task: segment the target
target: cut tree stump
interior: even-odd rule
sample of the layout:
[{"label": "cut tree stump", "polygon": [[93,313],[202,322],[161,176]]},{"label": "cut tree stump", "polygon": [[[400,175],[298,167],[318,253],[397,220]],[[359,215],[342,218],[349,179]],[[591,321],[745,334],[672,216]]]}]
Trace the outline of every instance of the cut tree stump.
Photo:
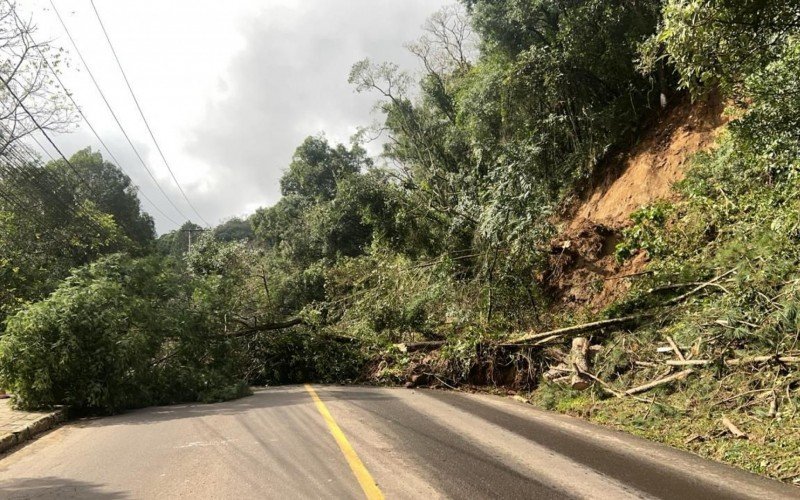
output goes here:
[{"label": "cut tree stump", "polygon": [[570,381],[571,388],[575,390],[586,390],[590,385],[590,380],[582,374],[589,372],[588,359],[588,355],[590,346],[588,340],[584,337],[577,337],[572,339],[572,346],[570,354],[570,358],[574,371]]}]

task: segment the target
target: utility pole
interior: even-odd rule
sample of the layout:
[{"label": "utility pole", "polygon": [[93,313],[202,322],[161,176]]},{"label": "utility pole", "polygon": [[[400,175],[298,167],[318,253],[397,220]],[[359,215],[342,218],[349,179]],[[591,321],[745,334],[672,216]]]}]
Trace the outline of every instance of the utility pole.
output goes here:
[{"label": "utility pole", "polygon": [[188,233],[188,245],[187,252],[190,252],[192,247],[192,234],[196,232],[200,232],[201,233],[207,231],[207,229],[201,229],[183,229],[182,232],[184,232]]}]

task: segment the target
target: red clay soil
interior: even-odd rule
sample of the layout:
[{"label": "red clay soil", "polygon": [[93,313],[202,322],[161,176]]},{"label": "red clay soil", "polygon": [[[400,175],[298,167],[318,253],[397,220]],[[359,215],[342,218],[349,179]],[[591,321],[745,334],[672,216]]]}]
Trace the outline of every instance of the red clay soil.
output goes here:
[{"label": "red clay soil", "polygon": [[596,174],[582,194],[559,223],[563,231],[552,243],[553,253],[547,281],[558,300],[556,306],[564,306],[597,312],[623,296],[631,286],[630,276],[643,272],[648,257],[641,253],[621,264],[616,261],[615,248],[620,238],[621,230],[630,224],[630,214],[642,206],[661,199],[674,200],[677,196],[672,185],[683,178],[690,158],[697,152],[710,148],[728,120],[723,113],[724,105],[719,98],[690,104],[688,99],[678,103],[655,121],[631,150],[610,158],[597,168]]}]

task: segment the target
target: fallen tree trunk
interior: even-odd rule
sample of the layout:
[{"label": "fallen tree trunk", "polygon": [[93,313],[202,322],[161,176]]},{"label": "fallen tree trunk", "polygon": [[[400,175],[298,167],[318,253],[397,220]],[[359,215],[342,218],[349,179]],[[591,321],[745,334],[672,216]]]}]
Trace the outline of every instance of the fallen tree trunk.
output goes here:
[{"label": "fallen tree trunk", "polygon": [[[226,336],[235,338],[248,336],[269,331],[274,331],[291,328],[292,327],[306,324],[304,320],[300,318],[293,318],[280,322],[266,323],[261,325],[257,325],[241,330],[227,334]],[[351,343],[359,340],[355,338],[341,335],[326,335],[323,337],[340,343]]]},{"label": "fallen tree trunk", "polygon": [[569,335],[575,335],[610,327],[617,327],[653,316],[651,313],[621,317],[591,322],[534,334],[524,336],[500,345],[501,346],[515,346],[532,342],[544,339],[550,340]]},{"label": "fallen tree trunk", "polygon": [[[772,355],[770,356],[757,356],[728,359],[724,361],[725,365],[730,366],[739,366],[749,364],[772,362],[791,364],[800,363],[800,356],[788,356]],[[665,363],[670,366],[700,366],[713,364],[715,360],[703,359],[696,360],[667,360]]]},{"label": "fallen tree trunk", "polygon": [[393,344],[402,352],[407,352],[428,351],[437,349],[445,345],[446,341],[440,340],[438,341],[426,341],[407,343],[403,343]]},{"label": "fallen tree trunk", "polygon": [[282,322],[266,323],[262,325],[251,326],[251,327],[228,334],[227,336],[234,337],[240,337],[254,334],[262,332],[284,329],[299,325],[304,324],[304,320],[300,318],[292,318]]},{"label": "fallen tree trunk", "polygon": [[695,371],[691,369],[688,369],[656,380],[640,386],[629,389],[624,392],[625,395],[633,395],[641,393],[662,385],[675,381],[684,379]]}]

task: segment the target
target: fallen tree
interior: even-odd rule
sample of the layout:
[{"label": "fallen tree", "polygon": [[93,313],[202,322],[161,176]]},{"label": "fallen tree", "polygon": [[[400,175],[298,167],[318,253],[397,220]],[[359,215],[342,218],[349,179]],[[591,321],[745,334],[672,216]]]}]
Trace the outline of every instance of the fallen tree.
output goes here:
[{"label": "fallen tree", "polygon": [[407,343],[402,343],[394,344],[394,346],[403,352],[409,352],[428,351],[435,350],[445,345],[446,341],[442,340],[438,340],[436,341],[426,341]]},{"label": "fallen tree", "polygon": [[548,341],[563,337],[601,330],[607,328],[624,326],[653,316],[652,312],[643,314],[633,315],[581,324],[528,335],[498,345],[506,347],[509,346],[518,346],[527,344],[540,345],[543,340]]},{"label": "fallen tree", "polygon": [[[724,364],[728,366],[739,366],[749,364],[753,364],[773,362],[783,364],[793,364],[800,363],[800,356],[768,355],[770,356],[754,356],[739,358],[733,358],[724,360]],[[685,360],[667,360],[665,364],[671,366],[701,366],[713,364],[717,361],[709,359]]]},{"label": "fallen tree", "polygon": [[260,325],[247,326],[249,327],[226,335],[230,337],[241,337],[255,334],[267,331],[272,331],[284,329],[299,325],[305,324],[304,319],[297,317],[280,322],[265,323]]}]

